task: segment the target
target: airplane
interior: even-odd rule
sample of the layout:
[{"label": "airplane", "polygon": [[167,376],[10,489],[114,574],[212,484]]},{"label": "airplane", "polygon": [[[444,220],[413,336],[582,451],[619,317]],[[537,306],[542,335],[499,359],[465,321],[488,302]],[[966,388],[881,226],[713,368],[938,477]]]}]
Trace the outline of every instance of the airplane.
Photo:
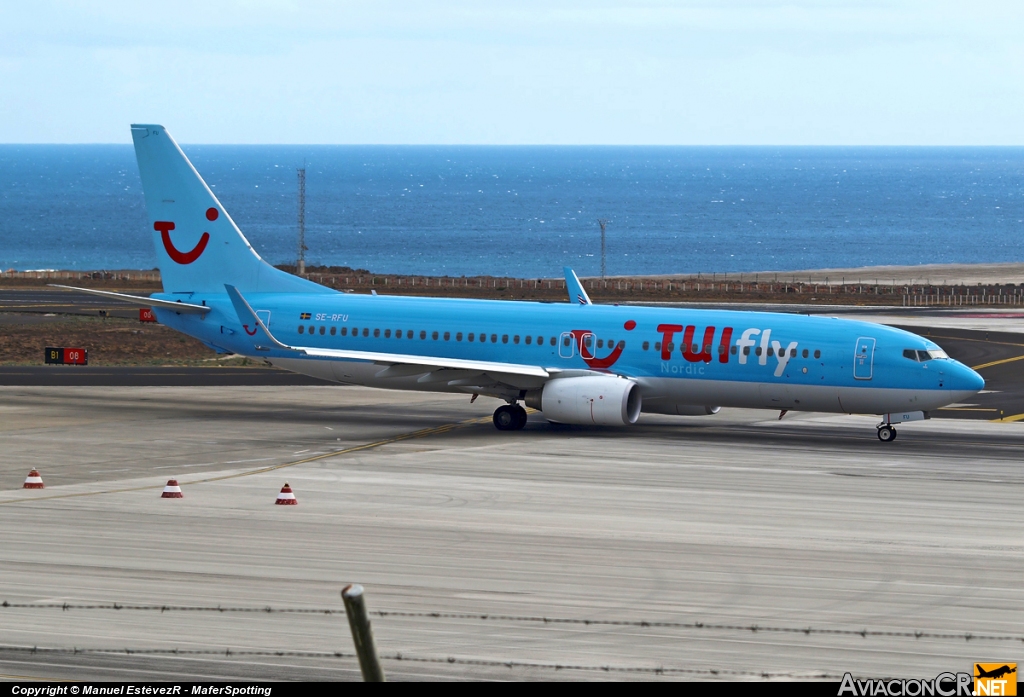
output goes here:
[{"label": "airplane", "polygon": [[637,423],[641,413],[708,417],[727,407],[790,411],[881,415],[876,436],[885,443],[896,439],[895,424],[927,419],[931,410],[970,398],[984,387],[984,379],[927,339],[899,329],[859,321],[781,313],[594,305],[572,269],[564,268],[570,303],[556,303],[371,295],[338,292],[273,267],[259,256],[167,130],[161,125],[131,125],[131,130],[164,291],[147,297],[87,289],[75,289],[152,308],[160,323],[196,338],[215,351],[260,359],[273,366],[338,383],[393,389],[484,395],[505,401],[492,415],[498,430],[521,430],[527,422],[526,406],[539,411],[549,421],[561,424],[627,426]]}]

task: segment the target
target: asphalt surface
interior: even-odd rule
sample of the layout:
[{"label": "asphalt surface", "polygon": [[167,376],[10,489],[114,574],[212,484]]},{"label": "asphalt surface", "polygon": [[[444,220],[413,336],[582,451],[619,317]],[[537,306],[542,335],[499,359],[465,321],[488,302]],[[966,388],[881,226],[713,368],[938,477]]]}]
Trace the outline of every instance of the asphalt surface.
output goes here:
[{"label": "asphalt surface", "polygon": [[15,386],[157,386],[278,386],[325,385],[333,383],[274,368],[260,367],[158,367],[48,366],[0,366],[0,385]]},{"label": "asphalt surface", "polygon": [[[927,677],[944,670],[969,670],[973,660],[1015,660],[1024,619],[1022,513],[1024,431],[1019,425],[939,420],[905,425],[895,443],[878,442],[872,417],[793,415],[780,422],[771,414],[733,409],[712,417],[647,417],[630,430],[551,427],[534,414],[524,432],[500,433],[488,423],[494,401],[332,386],[254,387],[20,387],[0,389],[0,600],[57,607],[1,607],[0,675],[57,679],[358,679],[348,627],[340,614],[88,609],[62,609],[64,604],[340,609],[339,590],[350,581],[366,586],[376,637],[389,679],[815,678],[824,675]],[[121,650],[121,655],[14,652],[14,648]],[[18,488],[30,468],[38,467],[48,488],[31,492]],[[294,487],[299,506],[274,506],[273,500],[284,481]],[[160,499],[160,490],[170,476],[182,483],[184,499]],[[123,649],[216,652],[157,656],[125,653]]]},{"label": "asphalt surface", "polygon": [[[115,300],[80,292],[68,291],[52,288],[0,288],[0,313],[21,313],[42,314],[49,313],[86,315],[97,316],[101,311],[112,317],[138,318],[138,309]],[[115,291],[135,295],[148,296],[151,291]]]}]

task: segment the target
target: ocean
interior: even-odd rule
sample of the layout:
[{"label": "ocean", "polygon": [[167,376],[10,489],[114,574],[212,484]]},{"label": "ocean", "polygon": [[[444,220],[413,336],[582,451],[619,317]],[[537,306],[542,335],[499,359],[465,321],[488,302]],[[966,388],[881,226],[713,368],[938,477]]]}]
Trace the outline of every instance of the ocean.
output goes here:
[{"label": "ocean", "polygon": [[[607,274],[616,275],[766,271],[897,264],[1012,262],[1024,260],[1024,148],[318,146],[192,146],[182,147],[260,254],[271,263],[293,263],[296,257],[297,167],[306,165],[307,263],[365,268],[378,273],[552,277],[568,264],[582,276],[600,275],[600,218],[607,221]],[[128,145],[0,145],[0,269],[153,269],[155,261],[133,149]]]}]

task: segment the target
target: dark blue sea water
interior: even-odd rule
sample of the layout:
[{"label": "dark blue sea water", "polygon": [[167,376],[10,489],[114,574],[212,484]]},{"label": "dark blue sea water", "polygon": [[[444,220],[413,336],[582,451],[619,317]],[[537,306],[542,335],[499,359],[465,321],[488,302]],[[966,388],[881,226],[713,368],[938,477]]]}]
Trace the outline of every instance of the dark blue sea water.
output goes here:
[{"label": "dark blue sea water", "polygon": [[[554,276],[568,263],[582,276],[600,273],[599,217],[607,219],[607,269],[609,274],[757,271],[892,264],[1003,262],[1024,260],[1024,148],[541,147],[290,146],[184,146],[185,151],[259,252],[272,263],[294,262],[296,251],[296,167],[307,162],[307,263],[342,265],[382,272],[464,275]],[[0,268],[39,269],[153,268],[155,262],[133,150],[130,146],[4,146],[0,146]]]}]

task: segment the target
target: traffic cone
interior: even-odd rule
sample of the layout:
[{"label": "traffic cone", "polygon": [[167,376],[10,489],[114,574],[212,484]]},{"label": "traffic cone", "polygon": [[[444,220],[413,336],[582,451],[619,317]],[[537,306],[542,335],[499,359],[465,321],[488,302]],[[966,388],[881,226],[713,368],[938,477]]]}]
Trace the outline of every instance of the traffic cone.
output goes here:
[{"label": "traffic cone", "polygon": [[161,498],[184,498],[180,487],[176,479],[169,479],[162,493]]},{"label": "traffic cone", "polygon": [[275,502],[276,505],[297,505],[297,500],[288,483],[286,483],[282,488]]},{"label": "traffic cone", "polygon": [[32,468],[23,485],[23,489],[43,489],[45,486],[38,470]]}]

